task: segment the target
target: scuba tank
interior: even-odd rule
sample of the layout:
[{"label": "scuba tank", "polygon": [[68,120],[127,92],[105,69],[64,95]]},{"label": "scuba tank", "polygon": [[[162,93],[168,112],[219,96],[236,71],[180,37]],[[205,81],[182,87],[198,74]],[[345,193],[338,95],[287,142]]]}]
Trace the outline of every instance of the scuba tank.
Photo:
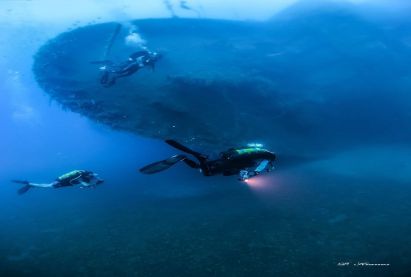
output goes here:
[{"label": "scuba tank", "polygon": [[[251,177],[248,173],[263,160],[266,160],[270,162],[275,160],[275,154],[265,149],[258,147],[242,147],[240,148],[232,148],[220,154],[221,160],[221,166],[223,169],[223,175],[229,175],[240,174],[242,170],[243,172],[243,176],[239,176],[241,180],[247,179]],[[246,172],[248,176],[244,176],[244,172]]]},{"label": "scuba tank", "polygon": [[257,147],[244,147],[240,148],[232,148],[227,151],[223,152],[220,154],[223,159],[227,160],[248,159],[261,159],[274,160],[275,158],[275,154],[265,149]]},{"label": "scuba tank", "polygon": [[57,181],[65,183],[70,183],[75,180],[81,177],[86,171],[84,170],[74,170],[72,171],[62,175],[57,178]]}]

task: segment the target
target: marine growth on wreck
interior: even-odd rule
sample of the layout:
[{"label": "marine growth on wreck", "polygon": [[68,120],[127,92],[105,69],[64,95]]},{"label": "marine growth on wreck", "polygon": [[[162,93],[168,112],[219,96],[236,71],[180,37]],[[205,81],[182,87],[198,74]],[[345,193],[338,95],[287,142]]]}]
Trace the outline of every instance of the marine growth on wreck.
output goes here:
[{"label": "marine growth on wreck", "polygon": [[[215,145],[224,147],[257,140],[277,149],[300,152],[299,145],[305,145],[304,151],[317,151],[322,148],[322,141],[334,141],[326,145],[354,143],[368,136],[391,128],[384,116],[378,113],[378,105],[392,99],[383,92],[387,86],[389,78],[398,78],[398,72],[409,74],[411,70],[406,67],[407,60],[396,58],[395,51],[401,51],[410,58],[410,49],[400,43],[396,45],[386,37],[384,28],[374,26],[349,11],[324,9],[320,12],[300,14],[292,11],[286,11],[272,20],[261,22],[248,22],[182,18],[136,20],[127,24],[109,23],[86,26],[62,34],[46,43],[36,54],[33,70],[39,84],[49,95],[66,109],[76,112],[116,129],[125,130],[145,136],[163,139],[173,138],[186,143],[206,146]],[[118,62],[126,60],[130,54],[143,48],[161,52],[162,58],[153,70],[146,68],[129,77],[120,79],[113,87],[105,88],[99,82],[100,74],[98,62],[107,60]],[[408,120],[409,116],[404,113],[403,103],[389,103],[399,106],[397,118]],[[358,128],[359,124],[350,125],[353,121],[366,124],[366,129]],[[356,91],[361,92],[353,105],[352,98]],[[402,133],[404,140],[411,135]],[[355,139],[346,135],[356,133]],[[391,64],[390,69],[386,67],[387,61]],[[403,86],[406,79],[399,79]],[[138,40],[130,41],[130,35]],[[343,125],[345,132],[340,132]],[[369,101],[371,93],[373,101]]]}]

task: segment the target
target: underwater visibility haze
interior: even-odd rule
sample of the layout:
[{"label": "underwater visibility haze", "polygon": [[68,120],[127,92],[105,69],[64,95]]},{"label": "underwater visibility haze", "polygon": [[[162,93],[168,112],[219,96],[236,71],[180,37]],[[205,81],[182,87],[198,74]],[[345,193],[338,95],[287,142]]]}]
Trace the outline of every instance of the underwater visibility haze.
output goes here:
[{"label": "underwater visibility haze", "polygon": [[[0,276],[411,276],[411,125],[411,5],[404,1],[224,1],[205,0],[189,1],[75,1],[70,4],[83,9],[60,10],[70,2],[36,1],[0,1],[0,77]],[[259,158],[254,171],[236,158]]]}]

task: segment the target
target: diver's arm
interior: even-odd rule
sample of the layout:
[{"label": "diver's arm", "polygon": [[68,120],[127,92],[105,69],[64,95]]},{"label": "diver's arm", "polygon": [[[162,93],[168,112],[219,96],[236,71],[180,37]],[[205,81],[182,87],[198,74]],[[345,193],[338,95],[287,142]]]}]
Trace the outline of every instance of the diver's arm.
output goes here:
[{"label": "diver's arm", "polygon": [[271,167],[271,164],[269,160],[261,160],[263,161],[259,162],[257,167],[253,170],[241,170],[239,174],[239,179],[243,181],[250,178],[258,175],[262,172],[266,170],[267,171],[269,171]]},{"label": "diver's arm", "polygon": [[79,180],[80,188],[94,188],[98,185],[104,182],[104,180],[98,177],[98,174],[91,172],[89,172],[89,174],[87,178],[81,178],[83,179]]},{"label": "diver's arm", "polygon": [[80,188],[94,187],[93,186],[93,185],[89,183],[82,181],[80,181]]},{"label": "diver's arm", "polygon": [[269,161],[267,160],[262,160],[254,170],[254,172],[257,174],[255,175],[259,174],[263,171],[268,169],[269,167]]}]

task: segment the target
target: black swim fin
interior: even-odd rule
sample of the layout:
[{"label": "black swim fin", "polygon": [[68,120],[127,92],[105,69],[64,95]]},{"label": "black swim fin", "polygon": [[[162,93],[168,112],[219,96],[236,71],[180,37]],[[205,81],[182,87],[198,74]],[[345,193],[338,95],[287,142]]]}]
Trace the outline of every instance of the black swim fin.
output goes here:
[{"label": "black swim fin", "polygon": [[11,182],[20,184],[29,185],[30,182],[25,180],[11,180]]},{"label": "black swim fin", "polygon": [[17,191],[18,194],[21,195],[25,193],[31,188],[33,187],[31,186],[29,181],[21,180],[12,180],[12,182],[20,184],[24,184],[26,186],[24,186]]},{"label": "black swim fin", "polygon": [[207,160],[207,156],[204,155],[198,152],[192,150],[185,146],[181,144],[176,141],[172,140],[165,140],[166,143],[175,148],[181,151],[185,152],[194,156],[201,162],[205,162]]},{"label": "black swim fin", "polygon": [[25,193],[31,188],[33,187],[30,185],[26,185],[24,186],[17,191],[18,194],[21,195]]},{"label": "black swim fin", "polygon": [[166,170],[180,161],[186,159],[186,155],[175,155],[167,159],[150,164],[144,167],[139,170],[141,173],[148,174],[152,174],[160,172]]}]

